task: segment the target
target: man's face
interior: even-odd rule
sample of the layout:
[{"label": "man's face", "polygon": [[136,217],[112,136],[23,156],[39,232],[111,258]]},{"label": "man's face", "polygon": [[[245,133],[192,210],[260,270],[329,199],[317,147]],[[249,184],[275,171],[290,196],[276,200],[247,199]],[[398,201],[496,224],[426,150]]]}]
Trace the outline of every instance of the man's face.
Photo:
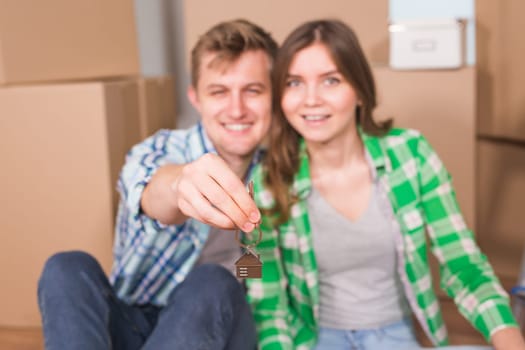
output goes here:
[{"label": "man's face", "polygon": [[217,64],[210,66],[210,62],[215,58],[216,53],[207,53],[202,58],[197,87],[188,89],[189,99],[201,115],[204,128],[220,155],[228,161],[244,160],[250,157],[267,132],[271,121],[271,97],[270,64],[267,54],[262,50],[245,51],[236,61],[223,64]]}]

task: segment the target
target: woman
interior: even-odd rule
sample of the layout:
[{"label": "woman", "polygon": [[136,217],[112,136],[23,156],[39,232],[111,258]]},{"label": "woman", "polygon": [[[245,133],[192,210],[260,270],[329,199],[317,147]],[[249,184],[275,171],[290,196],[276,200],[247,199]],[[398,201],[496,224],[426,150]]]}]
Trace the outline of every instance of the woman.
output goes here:
[{"label": "woman", "polygon": [[430,247],[441,264],[441,285],[455,301],[463,315],[499,350],[525,349],[524,343],[510,310],[507,296],[463,221],[447,171],[424,137],[414,130],[392,129],[390,121],[380,123],[373,121],[372,112],[376,105],[375,87],[371,71],[354,33],[343,22],[328,20],[305,23],[292,32],[284,42],[276,61],[274,80],[277,116],[273,125],[267,161],[254,173],[255,199],[265,214],[261,226],[265,239],[258,247],[263,263],[263,280],[248,280],[250,300],[258,326],[260,347],[266,349],[418,349],[410,319],[412,313],[436,346],[447,345],[447,335],[432,284],[428,263],[425,230],[429,231]]}]

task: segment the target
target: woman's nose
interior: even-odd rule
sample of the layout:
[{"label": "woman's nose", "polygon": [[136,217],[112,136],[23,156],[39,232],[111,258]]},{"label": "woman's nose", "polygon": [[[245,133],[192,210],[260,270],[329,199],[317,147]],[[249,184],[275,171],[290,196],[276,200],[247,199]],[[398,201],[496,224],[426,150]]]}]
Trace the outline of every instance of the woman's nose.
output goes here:
[{"label": "woman's nose", "polygon": [[320,97],[319,93],[318,86],[314,84],[312,84],[307,86],[306,91],[305,99],[304,101],[305,105],[311,106],[312,105],[316,105],[320,103]]}]

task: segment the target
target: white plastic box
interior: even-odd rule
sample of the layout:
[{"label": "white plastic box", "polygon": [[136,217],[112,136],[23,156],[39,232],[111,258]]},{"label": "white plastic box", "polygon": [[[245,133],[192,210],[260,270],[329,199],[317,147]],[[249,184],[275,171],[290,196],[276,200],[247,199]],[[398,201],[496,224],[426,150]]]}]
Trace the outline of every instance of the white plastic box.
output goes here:
[{"label": "white plastic box", "polygon": [[393,23],[389,25],[390,41],[390,52],[389,61],[391,68],[403,70],[418,69],[449,69],[458,68],[462,66],[464,62],[464,22],[456,19],[447,19],[443,20],[407,21]]}]

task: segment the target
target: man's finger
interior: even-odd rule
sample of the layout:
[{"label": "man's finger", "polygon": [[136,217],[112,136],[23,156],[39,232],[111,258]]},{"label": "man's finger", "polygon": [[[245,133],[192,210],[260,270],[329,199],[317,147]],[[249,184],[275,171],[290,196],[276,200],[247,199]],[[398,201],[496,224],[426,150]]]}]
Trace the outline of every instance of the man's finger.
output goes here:
[{"label": "man's finger", "polygon": [[[206,199],[202,198],[203,201],[197,200],[192,203],[190,203],[183,199],[181,200],[179,205],[181,210],[188,216],[195,218],[197,220],[209,225],[228,230],[235,229],[236,225],[228,217],[218,210],[214,208]],[[194,205],[198,205],[195,207]]]},{"label": "man's finger", "polygon": [[254,224],[258,223],[260,220],[260,213],[256,206],[254,201],[250,196],[245,185],[242,182],[232,171],[213,174],[211,174],[212,177],[223,190],[235,202],[236,206],[242,210],[246,219],[250,222]]},{"label": "man's finger", "polygon": [[207,186],[206,193],[203,193],[204,195],[213,206],[220,211],[234,222],[236,226],[243,230],[247,230],[252,229],[253,225],[241,207],[235,202],[230,193],[226,192],[215,180],[211,179],[209,180],[213,183]]}]

